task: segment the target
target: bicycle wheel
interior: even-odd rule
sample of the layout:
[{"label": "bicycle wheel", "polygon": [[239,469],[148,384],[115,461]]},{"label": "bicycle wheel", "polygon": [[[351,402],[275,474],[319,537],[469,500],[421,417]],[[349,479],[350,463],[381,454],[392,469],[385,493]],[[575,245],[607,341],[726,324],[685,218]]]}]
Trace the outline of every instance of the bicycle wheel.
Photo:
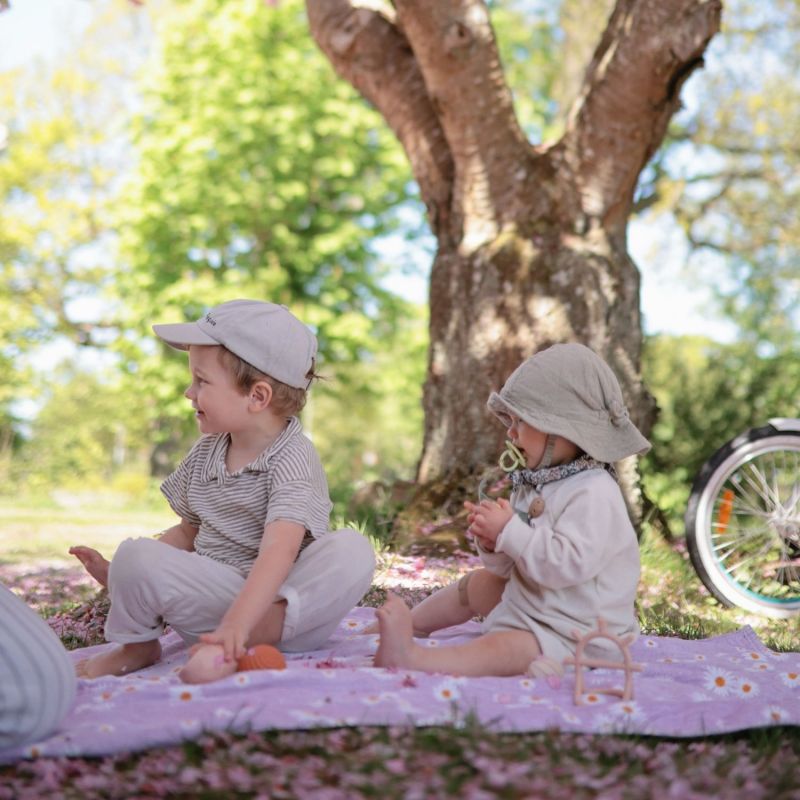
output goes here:
[{"label": "bicycle wheel", "polygon": [[772,617],[787,618],[800,614],[800,431],[780,430],[769,425],[752,429],[727,443],[704,465],[693,486],[685,518],[687,543],[692,563],[703,583],[721,603]]}]

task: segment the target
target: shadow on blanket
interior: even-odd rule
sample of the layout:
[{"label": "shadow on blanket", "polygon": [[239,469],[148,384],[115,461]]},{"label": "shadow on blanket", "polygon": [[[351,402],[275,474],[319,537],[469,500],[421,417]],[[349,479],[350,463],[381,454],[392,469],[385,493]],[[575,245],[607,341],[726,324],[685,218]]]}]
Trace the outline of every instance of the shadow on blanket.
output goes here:
[{"label": "shadow on blanket", "polygon": [[[574,673],[569,671],[558,689],[534,678],[466,678],[372,667],[377,637],[358,632],[374,619],[374,609],[357,607],[343,622],[324,650],[288,656],[287,670],[239,673],[212,684],[191,687],[180,682],[176,675],[188,652],[174,632],[162,637],[163,659],[159,664],[128,676],[79,681],[78,699],[59,732],[44,741],[0,752],[0,763],[41,756],[95,756],[172,744],[215,730],[307,729],[317,727],[408,725],[414,726],[457,725],[470,717],[498,731],[525,732],[547,729],[589,733],[630,733],[675,737],[691,737],[773,725],[800,725],[800,653],[777,654],[767,649],[750,627],[702,641],[642,635],[631,647],[631,654],[645,669],[635,677],[635,696],[632,702],[593,692],[591,688],[619,681],[619,671],[598,669],[586,675],[585,705],[577,706],[573,703]],[[465,641],[479,633],[473,622],[443,631],[419,644],[435,647]],[[109,645],[72,651],[75,661]]]}]

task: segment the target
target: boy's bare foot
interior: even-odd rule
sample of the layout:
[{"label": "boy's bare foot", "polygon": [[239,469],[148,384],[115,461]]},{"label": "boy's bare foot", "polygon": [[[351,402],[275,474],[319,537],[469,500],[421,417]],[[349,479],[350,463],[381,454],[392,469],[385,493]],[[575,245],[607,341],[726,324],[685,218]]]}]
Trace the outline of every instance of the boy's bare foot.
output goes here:
[{"label": "boy's bare foot", "polygon": [[360,634],[374,634],[379,633],[380,628],[377,620],[372,622],[359,631]]},{"label": "boy's bare foot", "polygon": [[[380,626],[378,621],[376,620],[357,632],[363,635],[376,634],[380,632]],[[413,638],[427,638],[431,635],[426,631],[424,631],[413,629]]]},{"label": "boy's bare foot", "polygon": [[113,675],[122,676],[146,667],[150,666],[158,661],[161,655],[161,647],[158,639],[145,642],[125,644],[87,659],[80,661],[76,664],[76,675],[81,678],[95,678],[105,675]]},{"label": "boy's bare foot", "polygon": [[106,559],[95,549],[84,546],[74,546],[69,549],[69,553],[77,557],[81,562],[91,576],[95,578],[101,586],[107,588],[108,584],[108,575],[110,562]]},{"label": "boy's bare foot", "polygon": [[413,641],[413,627],[411,611],[401,599],[395,595],[389,594],[385,604],[376,611],[380,635],[380,641],[374,660],[375,666],[388,667],[413,667],[413,655],[418,646]]},{"label": "boy's bare foot", "polygon": [[224,651],[222,646],[218,645],[201,644],[193,646],[190,650],[188,661],[180,671],[179,676],[183,682],[191,684],[205,683],[221,679],[235,673],[238,663],[234,660],[228,662],[224,661]]}]

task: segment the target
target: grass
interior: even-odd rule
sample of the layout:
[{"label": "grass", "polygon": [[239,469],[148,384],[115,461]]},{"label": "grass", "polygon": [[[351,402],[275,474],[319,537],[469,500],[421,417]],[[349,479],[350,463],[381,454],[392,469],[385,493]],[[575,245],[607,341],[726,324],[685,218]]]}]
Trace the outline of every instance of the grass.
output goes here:
[{"label": "grass", "polygon": [[[245,736],[209,735],[183,745],[97,759],[43,759],[0,769],[0,798],[82,798],[173,797],[182,798],[436,798],[456,795],[468,798],[665,798],[770,798],[781,800],[800,797],[800,728],[773,728],[723,736],[680,740],[564,734],[551,731],[521,735],[500,734],[466,718],[459,727],[412,728],[371,728],[251,733]],[[0,580],[15,589],[59,631],[67,648],[100,642],[107,601],[65,552],[71,543],[90,544],[110,556],[117,543],[127,536],[159,530],[171,521],[151,512],[94,509],[21,509],[9,504],[0,507]],[[750,624],[771,648],[798,650],[800,620],[768,620],[721,607],[707,592],[694,574],[680,543],[672,548],[655,536],[645,536],[642,545],[643,570],[638,611],[646,633],[703,638]],[[469,559],[413,559],[382,552],[378,577],[363,603],[379,606],[389,587],[413,604],[469,567]]]},{"label": "grass", "polygon": [[651,532],[646,532],[642,542],[642,576],[639,589],[638,612],[643,630],[654,635],[673,635],[685,638],[704,638],[736,630],[745,625],[751,626],[769,647],[778,651],[796,651],[800,646],[800,616],[791,620],[771,619],[734,609],[724,607],[714,599],[698,578],[692,567],[682,539],[670,546],[662,539]]},{"label": "grass", "polygon": [[119,543],[126,538],[153,534],[173,524],[176,517],[168,510],[159,512],[148,509],[125,509],[116,504],[99,501],[70,508],[57,507],[21,506],[7,501],[0,501],[0,563],[21,565],[41,562],[60,563],[72,563],[73,557],[68,554],[69,546],[81,544],[95,548],[110,558]]}]

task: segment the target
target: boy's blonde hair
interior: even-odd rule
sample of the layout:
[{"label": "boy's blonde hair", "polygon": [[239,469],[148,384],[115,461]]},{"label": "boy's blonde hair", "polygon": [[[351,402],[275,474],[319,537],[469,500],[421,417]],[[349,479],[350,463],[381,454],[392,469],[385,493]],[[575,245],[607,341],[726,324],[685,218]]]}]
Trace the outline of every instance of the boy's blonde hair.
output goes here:
[{"label": "boy's blonde hair", "polygon": [[[305,405],[307,398],[307,390],[290,386],[257,369],[223,346],[220,346],[220,359],[223,366],[229,370],[238,388],[243,394],[247,394],[255,383],[263,380],[269,384],[273,392],[270,407],[275,414],[281,416],[293,416],[299,414]],[[309,383],[318,376],[314,373],[313,366],[307,375]]]}]

